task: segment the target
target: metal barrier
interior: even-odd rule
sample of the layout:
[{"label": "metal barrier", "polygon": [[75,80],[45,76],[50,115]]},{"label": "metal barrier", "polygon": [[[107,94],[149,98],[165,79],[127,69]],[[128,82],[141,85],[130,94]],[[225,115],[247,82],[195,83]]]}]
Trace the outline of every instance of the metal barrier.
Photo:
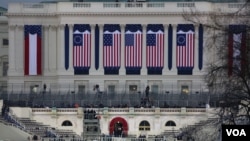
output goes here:
[{"label": "metal barrier", "polygon": [[43,141],[172,141],[176,140],[174,138],[160,137],[153,137],[149,138],[141,137],[134,138],[128,137],[116,137],[106,136],[102,137],[104,136],[98,136],[100,137],[96,137],[91,139],[84,138],[82,139],[66,138],[43,138]]},{"label": "metal barrier", "polygon": [[23,93],[19,94],[11,93],[0,93],[0,99],[10,102],[7,104],[23,107],[29,106],[32,107],[50,107],[71,108],[77,105],[81,107],[100,107],[98,108],[107,107],[114,107],[118,108],[133,107],[137,108],[142,107],[154,107],[169,108],[174,107],[172,108],[179,107],[205,107],[208,101],[211,107],[215,107],[219,106],[218,102],[220,98],[219,95],[189,94],[191,95],[175,94],[152,94],[147,98],[141,94],[125,94],[127,93],[119,94],[110,94],[104,93],[100,95],[93,94],[79,93],[52,93],[46,92],[48,93],[36,93],[38,94],[31,93],[27,94]]}]

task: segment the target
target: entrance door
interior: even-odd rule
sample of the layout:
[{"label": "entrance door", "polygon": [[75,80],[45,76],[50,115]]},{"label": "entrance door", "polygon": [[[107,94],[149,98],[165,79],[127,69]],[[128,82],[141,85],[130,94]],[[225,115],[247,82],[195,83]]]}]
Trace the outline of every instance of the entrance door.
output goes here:
[{"label": "entrance door", "polygon": [[128,126],[127,122],[124,118],[120,117],[116,117],[112,119],[110,123],[109,128],[110,135],[114,135],[119,136],[119,134],[123,136],[127,136],[128,130]]}]

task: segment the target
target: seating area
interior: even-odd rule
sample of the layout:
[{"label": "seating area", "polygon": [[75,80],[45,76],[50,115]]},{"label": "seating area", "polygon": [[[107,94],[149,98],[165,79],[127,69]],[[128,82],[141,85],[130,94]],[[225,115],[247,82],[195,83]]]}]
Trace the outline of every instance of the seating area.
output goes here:
[{"label": "seating area", "polygon": [[[36,121],[28,118],[20,118],[16,117],[13,115],[8,114],[8,118],[6,115],[5,119],[8,123],[15,124],[14,126],[18,127],[18,128],[23,130],[31,135],[35,135],[39,138],[53,138],[57,139],[68,138],[81,139],[81,136],[77,135],[76,133],[71,130],[57,129],[54,128],[49,126],[50,125],[44,125],[43,123],[39,122]],[[2,120],[4,120],[3,117]]]},{"label": "seating area", "polygon": [[77,139],[81,138],[81,137],[71,130],[62,130],[56,129],[52,131],[57,137],[62,138],[79,138]]},{"label": "seating area", "polygon": [[36,135],[40,137],[45,137],[46,135],[46,131],[47,131],[49,127],[48,125],[44,125],[41,123],[37,122],[34,120],[32,120],[28,118],[17,118],[18,121],[23,125],[25,130],[30,133]]}]

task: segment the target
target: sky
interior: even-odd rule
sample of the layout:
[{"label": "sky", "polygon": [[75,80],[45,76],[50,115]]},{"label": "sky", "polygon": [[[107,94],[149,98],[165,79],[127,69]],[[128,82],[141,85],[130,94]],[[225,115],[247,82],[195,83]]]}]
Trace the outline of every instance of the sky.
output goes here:
[{"label": "sky", "polygon": [[38,3],[42,1],[46,1],[44,0],[0,0],[0,7],[8,8],[8,3],[13,3],[14,1],[14,3],[18,2],[23,3]]}]

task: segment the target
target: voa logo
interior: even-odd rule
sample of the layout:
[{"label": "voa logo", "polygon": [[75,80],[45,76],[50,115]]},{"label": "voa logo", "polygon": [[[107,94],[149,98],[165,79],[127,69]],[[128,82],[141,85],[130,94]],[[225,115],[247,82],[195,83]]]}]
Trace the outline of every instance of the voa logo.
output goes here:
[{"label": "voa logo", "polygon": [[226,129],[226,132],[228,136],[246,136],[246,133],[244,129]]}]

